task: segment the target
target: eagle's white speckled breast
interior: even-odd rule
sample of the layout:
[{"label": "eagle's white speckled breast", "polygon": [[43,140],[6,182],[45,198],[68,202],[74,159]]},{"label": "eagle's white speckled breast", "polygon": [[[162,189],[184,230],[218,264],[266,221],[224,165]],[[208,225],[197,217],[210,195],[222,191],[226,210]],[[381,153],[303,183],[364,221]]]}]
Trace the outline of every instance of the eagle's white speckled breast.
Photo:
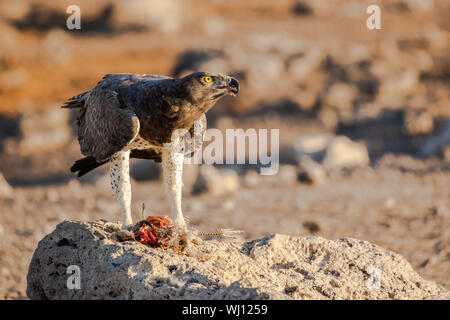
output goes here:
[{"label": "eagle's white speckled breast", "polygon": [[137,150],[156,149],[161,149],[161,147],[150,144],[147,140],[144,139],[138,134],[132,142],[131,141],[127,147],[128,150],[138,149]]}]

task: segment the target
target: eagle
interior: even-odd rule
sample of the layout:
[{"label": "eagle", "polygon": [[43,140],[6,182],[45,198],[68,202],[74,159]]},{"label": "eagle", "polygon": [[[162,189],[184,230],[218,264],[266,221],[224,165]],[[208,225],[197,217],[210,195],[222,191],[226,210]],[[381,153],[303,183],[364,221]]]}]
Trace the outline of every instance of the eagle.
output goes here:
[{"label": "eagle", "polygon": [[71,98],[61,107],[80,110],[77,120],[77,131],[81,152],[85,157],[75,162],[71,168],[71,172],[77,172],[78,178],[107,163],[110,168],[110,177],[113,196],[117,197],[121,209],[122,229],[131,230],[133,226],[131,211],[131,189],[129,171],[129,158],[149,159],[162,163],[164,185],[170,209],[170,214],[175,226],[186,235],[187,229],[181,207],[182,175],[183,162],[186,155],[191,155],[201,146],[206,128],[206,112],[212,108],[218,100],[227,95],[236,95],[239,91],[239,81],[233,77],[217,73],[196,72],[180,78],[173,78],[161,75],[141,75],[129,73],[117,74],[108,74],[92,89]]}]

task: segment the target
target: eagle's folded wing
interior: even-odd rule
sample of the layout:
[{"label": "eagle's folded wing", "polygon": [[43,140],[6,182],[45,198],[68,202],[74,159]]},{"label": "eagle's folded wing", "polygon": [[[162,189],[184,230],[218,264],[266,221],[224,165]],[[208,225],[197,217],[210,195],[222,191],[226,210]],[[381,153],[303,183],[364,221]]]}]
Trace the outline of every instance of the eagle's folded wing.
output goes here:
[{"label": "eagle's folded wing", "polygon": [[84,107],[78,119],[78,135],[81,151],[84,155],[94,157],[98,162],[108,160],[112,155],[126,147],[136,136],[139,131],[140,126],[138,118],[134,112],[122,105],[118,98],[118,93],[102,86],[98,86],[91,90],[88,98],[86,99]]}]

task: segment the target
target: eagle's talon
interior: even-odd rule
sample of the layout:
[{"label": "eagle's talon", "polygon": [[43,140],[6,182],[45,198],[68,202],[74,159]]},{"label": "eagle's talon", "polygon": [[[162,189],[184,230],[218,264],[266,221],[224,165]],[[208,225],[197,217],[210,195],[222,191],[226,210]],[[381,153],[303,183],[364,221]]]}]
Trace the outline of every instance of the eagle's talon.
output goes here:
[{"label": "eagle's talon", "polygon": [[133,232],[135,227],[134,224],[122,224],[121,229],[122,231],[126,231]]}]

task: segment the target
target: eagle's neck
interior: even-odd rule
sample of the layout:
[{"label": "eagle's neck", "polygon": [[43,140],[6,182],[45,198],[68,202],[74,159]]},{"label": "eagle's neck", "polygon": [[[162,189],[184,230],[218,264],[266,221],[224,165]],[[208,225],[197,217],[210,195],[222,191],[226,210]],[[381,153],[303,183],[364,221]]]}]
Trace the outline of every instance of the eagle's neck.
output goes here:
[{"label": "eagle's neck", "polygon": [[215,101],[213,101],[201,93],[197,95],[193,94],[189,88],[183,78],[179,79],[174,79],[168,87],[167,86],[166,93],[164,99],[167,103],[173,106],[179,106],[182,112],[190,113],[196,119],[209,110],[215,103]]}]

